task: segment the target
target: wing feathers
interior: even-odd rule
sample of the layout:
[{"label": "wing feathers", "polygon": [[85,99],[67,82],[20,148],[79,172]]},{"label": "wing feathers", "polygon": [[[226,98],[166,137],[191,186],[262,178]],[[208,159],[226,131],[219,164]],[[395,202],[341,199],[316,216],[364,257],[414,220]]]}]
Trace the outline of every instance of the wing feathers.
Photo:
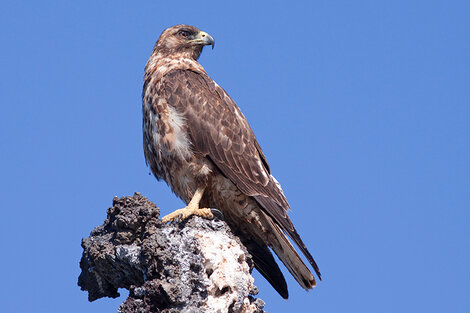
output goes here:
[{"label": "wing feathers", "polygon": [[240,110],[232,99],[206,75],[187,70],[174,70],[161,79],[164,84],[164,93],[170,105],[176,108],[179,112],[183,112],[186,119],[191,141],[198,152],[207,155],[221,171],[228,178],[245,194],[253,197],[273,220],[278,225],[287,233],[300,249],[321,279],[321,275],[315,262],[296,231],[287,214],[289,205],[282,191],[271,176],[269,166],[252,130]]}]

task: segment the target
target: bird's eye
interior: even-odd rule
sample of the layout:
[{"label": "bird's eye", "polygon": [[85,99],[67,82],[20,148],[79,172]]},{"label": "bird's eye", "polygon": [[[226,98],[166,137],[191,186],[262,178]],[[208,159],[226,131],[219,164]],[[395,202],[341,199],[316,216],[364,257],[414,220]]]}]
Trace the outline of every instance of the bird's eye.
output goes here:
[{"label": "bird's eye", "polygon": [[190,32],[184,30],[180,30],[178,33],[178,35],[184,38],[188,37],[189,35],[190,37]]}]

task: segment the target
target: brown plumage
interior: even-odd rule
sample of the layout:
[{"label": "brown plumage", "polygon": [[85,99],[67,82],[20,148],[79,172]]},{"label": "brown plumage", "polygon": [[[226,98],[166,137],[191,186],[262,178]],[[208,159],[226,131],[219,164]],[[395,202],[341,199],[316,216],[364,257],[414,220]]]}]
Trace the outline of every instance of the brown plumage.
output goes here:
[{"label": "brown plumage", "polygon": [[287,214],[289,206],[280,186],[270,172],[270,168],[251,128],[235,102],[208,76],[203,68],[197,61],[204,45],[214,44],[212,37],[192,26],[179,25],[166,29],[159,38],[145,68],[143,95],[143,135],[145,158],[155,176],[166,181],[175,193],[188,204],[199,189],[204,191],[200,202],[203,207],[216,208],[222,211],[228,224],[242,240],[254,258],[256,268],[284,298],[289,297],[285,280],[268,247],[272,248],[301,286],[307,290],[315,286],[315,279],[295,250],[286,235],[298,246],[320,278],[318,267],[294,227]]}]

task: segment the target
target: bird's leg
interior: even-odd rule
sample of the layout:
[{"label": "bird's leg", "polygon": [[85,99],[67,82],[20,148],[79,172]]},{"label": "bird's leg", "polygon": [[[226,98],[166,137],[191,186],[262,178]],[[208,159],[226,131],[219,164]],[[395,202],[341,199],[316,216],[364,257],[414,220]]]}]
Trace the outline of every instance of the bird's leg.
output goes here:
[{"label": "bird's leg", "polygon": [[197,189],[188,205],[185,208],[179,209],[167,215],[162,218],[162,222],[165,223],[172,221],[179,217],[180,220],[183,220],[193,215],[199,216],[204,218],[211,219],[215,217],[209,208],[199,208],[199,204],[203,195],[205,188],[197,188]]}]

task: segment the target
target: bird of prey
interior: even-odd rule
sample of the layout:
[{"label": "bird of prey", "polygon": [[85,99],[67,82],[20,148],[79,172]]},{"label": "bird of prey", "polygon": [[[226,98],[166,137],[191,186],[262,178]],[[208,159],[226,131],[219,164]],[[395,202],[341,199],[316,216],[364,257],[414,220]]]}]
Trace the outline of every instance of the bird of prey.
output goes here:
[{"label": "bird of prey", "polygon": [[210,208],[216,208],[222,211],[225,220],[235,234],[239,236],[253,258],[255,267],[270,283],[283,298],[288,299],[288,292],[285,280],[268,247],[274,251],[296,280],[306,290],[313,288],[316,284],[314,276],[299,256],[287,236],[299,247],[320,279],[321,275],[313,258],[298,234],[287,214],[290,208],[279,183],[271,174],[267,160],[248,122],[236,104],[222,88],[215,83],[197,61],[205,45],[214,45],[214,39],[207,33],[189,25],[177,25],[164,30],[156,43],[145,68],[143,92],[143,144],[146,162],[157,179],[163,179],[171,188],[173,192],[188,205],[164,217],[163,222],[186,218],[192,214],[213,219],[213,212]]}]

